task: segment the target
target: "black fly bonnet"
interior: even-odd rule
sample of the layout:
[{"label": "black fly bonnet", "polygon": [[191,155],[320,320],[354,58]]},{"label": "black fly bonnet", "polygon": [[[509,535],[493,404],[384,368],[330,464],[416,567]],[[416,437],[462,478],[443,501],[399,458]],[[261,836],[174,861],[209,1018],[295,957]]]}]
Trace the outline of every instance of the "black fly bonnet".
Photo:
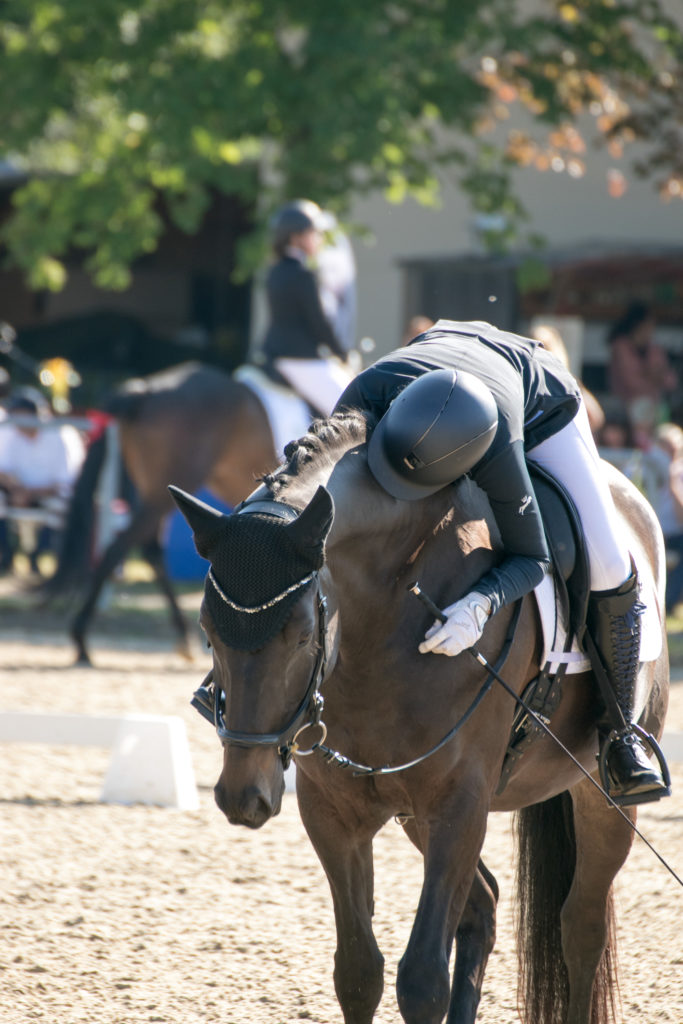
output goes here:
[{"label": "black fly bonnet", "polygon": [[[185,495],[173,487],[173,496],[193,528],[198,553],[211,562],[205,585],[205,600],[220,639],[231,648],[252,651],[260,649],[284,627],[297,601],[314,580],[324,561],[324,540],[332,518],[331,498],[321,487],[322,498],[330,504],[329,519],[325,516],[317,494],[304,514],[286,504],[269,500],[248,500],[230,515],[223,515],[192,498],[193,510],[184,502]],[[317,531],[310,531],[304,522],[309,509],[318,504]],[[327,521],[320,530],[320,510]]]}]

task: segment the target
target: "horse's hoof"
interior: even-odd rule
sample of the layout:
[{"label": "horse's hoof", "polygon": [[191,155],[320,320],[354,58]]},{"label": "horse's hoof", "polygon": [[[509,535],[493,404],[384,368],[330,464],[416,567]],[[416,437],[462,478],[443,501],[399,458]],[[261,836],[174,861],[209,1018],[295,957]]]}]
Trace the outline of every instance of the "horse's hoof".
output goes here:
[{"label": "horse's hoof", "polygon": [[76,658],[74,662],[74,667],[92,667],[92,663],[89,655],[85,647],[78,643],[76,643]]}]

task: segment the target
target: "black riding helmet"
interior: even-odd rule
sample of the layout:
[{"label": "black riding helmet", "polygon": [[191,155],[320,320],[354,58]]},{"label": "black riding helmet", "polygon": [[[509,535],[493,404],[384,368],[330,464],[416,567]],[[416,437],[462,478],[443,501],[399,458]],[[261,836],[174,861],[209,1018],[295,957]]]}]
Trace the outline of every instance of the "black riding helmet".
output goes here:
[{"label": "black riding helmet", "polygon": [[295,200],[281,207],[274,215],[270,222],[270,231],[272,244],[275,251],[281,254],[289,243],[292,236],[313,229],[323,231],[327,222],[324,213],[314,201],[302,199],[304,200]]},{"label": "black riding helmet", "polygon": [[428,372],[413,381],[399,393],[374,429],[368,445],[368,463],[371,471],[383,488],[397,499],[414,500],[428,496],[467,473],[486,453],[494,437],[498,421],[497,405],[489,389],[478,378],[467,372],[443,369]]}]

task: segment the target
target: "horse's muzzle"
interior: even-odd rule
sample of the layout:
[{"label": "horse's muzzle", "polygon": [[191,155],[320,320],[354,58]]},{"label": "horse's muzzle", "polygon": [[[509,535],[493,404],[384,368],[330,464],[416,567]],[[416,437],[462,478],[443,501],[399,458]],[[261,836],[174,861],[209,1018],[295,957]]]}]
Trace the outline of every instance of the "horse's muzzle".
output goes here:
[{"label": "horse's muzzle", "polygon": [[231,825],[241,825],[255,830],[263,826],[268,820],[279,812],[279,807],[275,810],[257,789],[245,792],[238,805],[234,807],[226,806],[223,792],[217,785],[214,791],[217,804],[226,816]]},{"label": "horse's muzzle", "polygon": [[258,829],[280,812],[285,785],[281,763],[278,758],[273,758],[273,770],[269,775],[268,783],[262,778],[253,778],[258,773],[250,773],[251,777],[244,780],[244,784],[240,784],[233,770],[225,770],[214,787],[214,793],[217,806],[226,816],[230,824],[244,826],[251,829]]}]

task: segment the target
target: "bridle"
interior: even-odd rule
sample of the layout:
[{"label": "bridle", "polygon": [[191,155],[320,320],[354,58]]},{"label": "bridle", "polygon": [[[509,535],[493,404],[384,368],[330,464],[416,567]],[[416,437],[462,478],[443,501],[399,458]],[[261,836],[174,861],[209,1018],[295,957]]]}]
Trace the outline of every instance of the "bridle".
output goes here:
[{"label": "bridle", "polygon": [[[246,607],[238,604],[224,591],[211,570],[207,579],[222,601],[239,612],[253,614],[268,609],[298,589],[315,580],[318,630],[316,660],[305,694],[289,721],[278,733],[250,733],[229,729],[225,722],[226,699],[224,691],[217,686],[211,670],[191,702],[205,718],[213,723],[221,743],[244,748],[276,747],[286,770],[294,754],[304,757],[318,751],[328,763],[348,769],[359,775],[385,775],[401,772],[422,762],[436,753],[458,733],[489,691],[495,677],[489,672],[472,702],[451,729],[429,750],[411,761],[395,766],[372,767],[358,762],[325,745],[327,728],[322,719],[324,700],[321,691],[328,663],[329,647],[326,596],[322,593],[319,572],[314,570],[262,604]],[[239,505],[234,514],[242,514],[256,512],[273,516],[291,523],[301,512],[286,503],[253,497]],[[497,664],[500,668],[506,659],[513,641],[521,604],[517,602]],[[304,732],[317,727],[320,731],[320,738],[306,749],[301,749],[298,739]]]},{"label": "bridle", "polygon": [[[205,679],[202,688],[213,689],[213,725],[222,744],[246,748],[276,746],[286,770],[294,753],[304,756],[312,753],[326,739],[327,729],[321,719],[324,701],[320,690],[325,678],[329,654],[327,600],[321,589],[319,572],[315,570],[263,604],[247,608],[236,605],[224,592],[212,572],[209,573],[209,581],[223,601],[243,612],[256,613],[272,606],[295,590],[314,581],[316,589],[317,651],[312,673],[303,697],[289,721],[278,733],[249,733],[228,728],[225,722],[225,692],[215,684],[212,670]],[[236,509],[237,514],[256,512],[265,513],[289,521],[300,515],[298,510],[281,502],[253,500],[244,503]],[[316,726],[321,732],[319,740],[307,749],[301,749],[298,739],[301,734]],[[193,701],[194,706],[208,719],[209,715],[207,703]]]},{"label": "bridle", "polygon": [[[316,589],[317,618],[318,626],[316,659],[305,694],[288,723],[277,733],[250,733],[229,729],[225,723],[225,692],[214,685],[214,723],[218,737],[223,745],[231,745],[241,747],[257,747],[276,746],[286,770],[290,763],[294,752],[301,756],[312,753],[326,738],[327,729],[321,719],[324,701],[320,689],[324,681],[328,654],[327,601],[320,588],[318,573],[314,574]],[[298,737],[311,727],[318,727],[322,733],[317,743],[305,750],[299,748]]]},{"label": "bridle", "polygon": [[[294,754],[304,757],[318,751],[328,763],[351,770],[356,775],[386,775],[401,772],[419,764],[436,753],[458,733],[489,691],[497,674],[491,666],[478,692],[465,711],[450,730],[428,751],[408,762],[394,766],[371,767],[356,761],[325,745],[327,728],[322,719],[324,699],[320,691],[325,679],[328,657],[327,601],[321,590],[318,572],[315,572],[318,629],[318,648],[315,665],[305,694],[287,725],[277,733],[248,733],[229,729],[225,723],[225,695],[223,689],[217,689],[211,671],[191,702],[203,716],[213,723],[221,743],[246,748],[276,746],[286,770]],[[513,641],[522,603],[517,601],[496,666],[500,668],[506,659]],[[300,747],[298,739],[301,734],[317,726],[321,732],[320,738],[306,749]]]},{"label": "bridle", "polygon": [[[262,604],[248,607],[237,605],[223,590],[213,573],[209,573],[209,581],[221,599],[234,609],[250,614],[270,608],[295,590],[315,580],[318,630],[316,661],[305,693],[289,722],[277,733],[251,733],[229,729],[225,722],[226,699],[224,691],[216,685],[212,670],[193,697],[192,704],[205,718],[213,723],[221,743],[244,748],[277,747],[285,769],[290,765],[293,754],[304,757],[318,751],[328,763],[349,769],[356,775],[384,775],[403,771],[429,758],[449,742],[462,727],[491,688],[495,676],[489,672],[476,696],[462,716],[441,740],[427,752],[404,764],[374,768],[357,762],[326,746],[327,727],[322,720],[324,701],[321,691],[328,663],[329,650],[327,600],[321,589],[319,572],[315,570]],[[290,522],[300,514],[298,510],[284,503],[253,498],[247,500],[235,510],[236,515],[254,512],[264,513]],[[497,664],[499,668],[506,659],[513,640],[521,604],[517,602]],[[301,734],[317,727],[321,732],[320,738],[306,749],[302,749],[298,741]]]}]

